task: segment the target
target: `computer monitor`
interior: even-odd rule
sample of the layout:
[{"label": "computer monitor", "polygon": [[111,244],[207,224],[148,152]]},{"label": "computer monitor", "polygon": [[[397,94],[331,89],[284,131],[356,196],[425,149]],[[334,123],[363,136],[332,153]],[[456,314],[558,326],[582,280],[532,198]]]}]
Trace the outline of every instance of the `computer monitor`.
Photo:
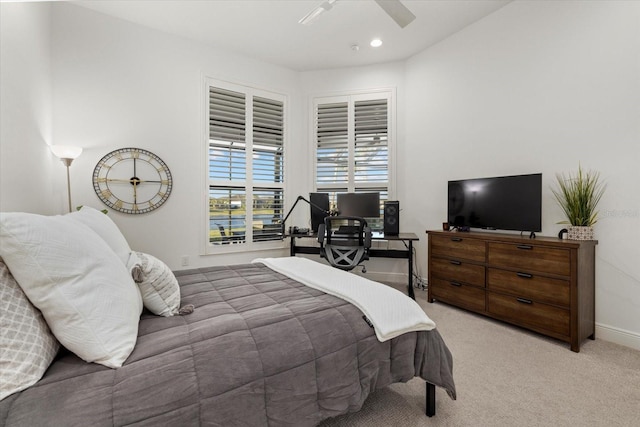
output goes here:
[{"label": "computer monitor", "polygon": [[340,216],[352,216],[366,218],[380,218],[380,196],[379,192],[369,192],[367,193],[337,193],[337,209]]},{"label": "computer monitor", "polygon": [[[329,201],[329,193],[309,193],[309,200],[311,204],[310,208],[311,216],[311,227],[313,232],[317,232],[320,224],[324,224],[324,219],[328,214],[330,206]],[[322,210],[318,209],[319,206]]]}]

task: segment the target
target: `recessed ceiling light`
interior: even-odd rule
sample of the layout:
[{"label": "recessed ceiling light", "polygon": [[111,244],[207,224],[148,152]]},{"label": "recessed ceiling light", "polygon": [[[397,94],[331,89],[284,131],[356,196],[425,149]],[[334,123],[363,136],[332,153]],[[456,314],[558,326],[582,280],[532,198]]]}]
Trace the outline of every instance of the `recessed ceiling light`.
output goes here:
[{"label": "recessed ceiling light", "polygon": [[378,47],[382,45],[382,41],[383,40],[375,38],[377,39],[373,39],[370,43],[370,46],[374,47]]}]

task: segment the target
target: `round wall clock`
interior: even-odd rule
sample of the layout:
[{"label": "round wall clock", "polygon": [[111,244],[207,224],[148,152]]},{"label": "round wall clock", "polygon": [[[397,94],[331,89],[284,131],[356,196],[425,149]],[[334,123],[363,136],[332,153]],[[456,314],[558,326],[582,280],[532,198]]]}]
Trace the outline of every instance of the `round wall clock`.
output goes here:
[{"label": "round wall clock", "polygon": [[96,194],[105,205],[117,211],[132,214],[140,214],[149,212],[161,206],[168,198],[172,189],[172,178],[169,168],[161,158],[147,150],[136,148],[122,148],[113,151],[104,156],[97,164],[93,173],[93,184]]}]

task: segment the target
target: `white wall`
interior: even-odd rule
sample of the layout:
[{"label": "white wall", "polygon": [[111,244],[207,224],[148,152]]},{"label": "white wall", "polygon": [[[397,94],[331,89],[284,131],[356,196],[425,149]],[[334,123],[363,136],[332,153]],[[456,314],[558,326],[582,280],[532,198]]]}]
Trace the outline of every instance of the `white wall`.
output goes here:
[{"label": "white wall", "polygon": [[597,249],[596,319],[599,335],[640,346],[640,194],[638,190],[640,150],[640,2],[556,2],[516,1],[407,61],[406,150],[402,159],[404,175],[399,177],[400,188],[420,188],[418,195],[401,197],[416,230],[437,229],[446,218],[446,181],[452,179],[543,172],[543,235],[555,235],[562,226],[555,223],[564,219],[549,189],[558,172],[576,171],[579,163],[585,168],[599,170],[608,187],[600,207],[601,219],[596,226]]},{"label": "white wall", "polygon": [[[174,180],[172,194],[164,205],[149,214],[131,215],[110,211],[109,215],[120,227],[133,249],[152,254],[163,260],[173,269],[186,268],[181,265],[181,256],[189,256],[189,267],[247,262],[258,256],[286,254],[284,250],[267,253],[244,253],[231,255],[201,256],[203,252],[205,175],[204,170],[204,76],[253,85],[287,94],[290,98],[291,135],[298,135],[302,117],[299,111],[298,74],[292,71],[201,45],[194,42],[142,27],[73,5],[56,3],[53,7],[53,71],[55,140],[85,147],[83,155],[73,163],[74,203],[103,208],[92,187],[92,171],[100,158],[114,149],[125,147],[137,147],[150,150],[167,162]],[[297,150],[304,149],[299,139],[293,138],[287,155],[295,157]],[[292,172],[287,182],[295,193],[298,180]]]},{"label": "white wall", "polygon": [[[54,175],[61,177],[65,176],[64,166],[52,155],[48,147],[51,143],[51,98],[50,59],[51,53],[50,30],[50,4],[13,4],[1,3],[0,8],[0,200],[0,211],[26,211],[45,214],[51,213],[54,207],[51,182]],[[66,193],[60,191],[56,197],[66,197]]]}]

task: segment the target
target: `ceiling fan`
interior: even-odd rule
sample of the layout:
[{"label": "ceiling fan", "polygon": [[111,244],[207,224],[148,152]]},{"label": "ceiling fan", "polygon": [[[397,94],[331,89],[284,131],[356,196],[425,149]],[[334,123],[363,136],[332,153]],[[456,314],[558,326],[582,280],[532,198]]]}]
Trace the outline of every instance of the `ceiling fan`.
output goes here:
[{"label": "ceiling fan", "polygon": [[[416,17],[411,11],[398,0],[373,0],[402,28],[403,28],[413,21]],[[325,0],[318,6],[297,22],[306,25],[310,24],[314,21],[322,14],[332,9],[333,5],[337,0]]]}]

